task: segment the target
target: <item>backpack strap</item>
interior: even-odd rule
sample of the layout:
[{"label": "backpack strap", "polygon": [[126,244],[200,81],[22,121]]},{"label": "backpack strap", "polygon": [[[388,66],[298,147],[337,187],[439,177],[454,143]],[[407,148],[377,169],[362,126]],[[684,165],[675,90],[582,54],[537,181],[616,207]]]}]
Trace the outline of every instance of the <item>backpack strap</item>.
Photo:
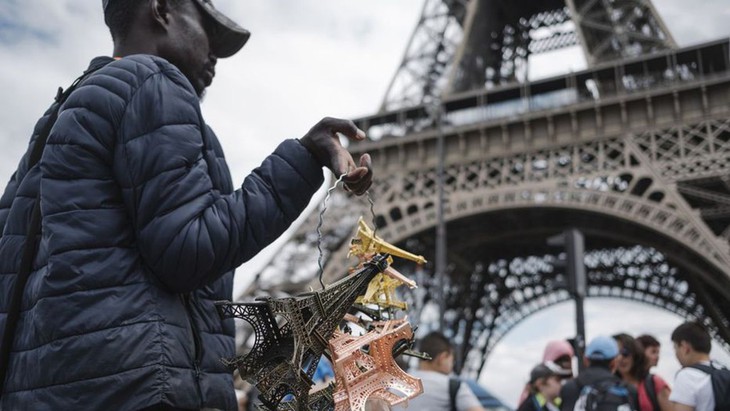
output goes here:
[{"label": "backpack strap", "polygon": [[456,398],[457,398],[457,394],[461,384],[461,380],[457,378],[449,378],[449,388],[450,410],[453,411],[457,411],[457,406],[456,408],[457,403]]},{"label": "backpack strap", "polygon": [[[640,408],[638,394],[638,390],[637,390],[632,386],[627,385],[622,382],[621,384],[625,386],[628,392],[628,398],[629,404],[634,411],[640,411]],[[658,407],[655,411],[659,411]]]},{"label": "backpack strap", "polygon": [[653,374],[649,373],[645,379],[644,384],[645,390],[654,410],[652,411],[661,411],[661,408],[658,402],[656,387]]},{"label": "backpack strap", "polygon": [[[3,393],[5,381],[9,367],[9,359],[15,337],[20,314],[24,290],[32,269],[37,249],[37,236],[40,231],[41,224],[40,197],[40,190],[39,188],[34,204],[29,223],[22,254],[15,282],[10,298],[2,341],[0,341],[0,399]],[[28,159],[28,173],[39,162],[52,128],[56,121],[61,107],[80,82],[89,75],[104,66],[102,65],[86,71],[71,84],[66,91],[59,87],[51,112],[36,140]]]}]

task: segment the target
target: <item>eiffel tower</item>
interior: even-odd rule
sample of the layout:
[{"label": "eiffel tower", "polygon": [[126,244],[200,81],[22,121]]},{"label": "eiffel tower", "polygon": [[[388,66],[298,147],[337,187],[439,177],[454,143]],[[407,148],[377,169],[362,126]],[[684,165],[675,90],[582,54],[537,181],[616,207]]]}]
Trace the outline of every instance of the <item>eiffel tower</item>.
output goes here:
[{"label": "eiffel tower", "polygon": [[[371,152],[377,174],[371,190],[378,236],[433,261],[439,213],[445,222],[448,248],[444,270],[449,280],[444,288],[436,280],[434,264],[397,268],[418,281],[421,293],[410,296],[417,311],[434,302],[444,305],[446,328],[460,343],[456,359],[463,375],[477,377],[494,346],[519,322],[539,310],[571,299],[563,269],[559,266],[560,252],[547,246],[547,238],[571,227],[586,235],[587,297],[612,297],[642,302],[703,323],[725,350],[730,349],[730,42],[727,38],[680,49],[650,0],[427,0],[401,63],[376,114],[354,120],[369,138],[349,148],[355,157]],[[371,216],[368,202],[336,190],[329,202],[319,245],[316,231],[320,212],[312,213],[246,292],[295,292],[316,284],[318,245],[323,249],[324,280],[331,283],[343,275],[348,242],[359,216]],[[569,47],[582,49],[587,69],[537,80],[528,79],[531,58]],[[296,279],[285,284],[264,284],[273,276]],[[409,317],[418,324],[417,312]]]}]

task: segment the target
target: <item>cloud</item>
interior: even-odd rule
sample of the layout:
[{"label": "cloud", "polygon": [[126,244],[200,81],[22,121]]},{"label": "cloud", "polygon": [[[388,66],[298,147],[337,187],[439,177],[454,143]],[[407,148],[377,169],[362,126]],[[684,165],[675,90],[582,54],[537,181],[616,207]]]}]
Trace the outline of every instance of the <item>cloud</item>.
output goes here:
[{"label": "cloud", "polygon": [[[93,2],[96,7],[89,7],[92,2],[62,1],[25,0],[0,2],[0,11],[0,42],[0,88],[3,92],[3,107],[0,111],[0,143],[3,147],[0,164],[0,186],[4,188],[5,183],[15,168],[28,143],[33,125],[50,104],[59,86],[67,87],[85,69],[91,57],[111,51],[111,43],[101,17],[100,2]],[[12,21],[12,26],[6,26],[5,21]]]},{"label": "cloud", "polygon": [[684,46],[728,36],[730,32],[726,23],[730,17],[730,9],[726,0],[706,0],[695,2],[690,5],[685,1],[673,0],[654,0],[655,7],[679,45]]}]

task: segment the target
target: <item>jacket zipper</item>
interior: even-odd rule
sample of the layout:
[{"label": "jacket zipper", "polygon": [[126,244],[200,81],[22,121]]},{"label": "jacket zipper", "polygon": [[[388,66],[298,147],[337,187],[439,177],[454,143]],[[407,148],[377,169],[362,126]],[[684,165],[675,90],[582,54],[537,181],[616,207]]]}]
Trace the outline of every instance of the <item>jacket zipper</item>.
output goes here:
[{"label": "jacket zipper", "polygon": [[193,310],[192,293],[181,295],[186,311],[190,325],[192,337],[192,342],[194,350],[194,358],[193,362],[196,386],[201,409],[203,406],[203,400],[202,395],[200,361],[202,354],[202,346],[200,334],[193,318]]}]

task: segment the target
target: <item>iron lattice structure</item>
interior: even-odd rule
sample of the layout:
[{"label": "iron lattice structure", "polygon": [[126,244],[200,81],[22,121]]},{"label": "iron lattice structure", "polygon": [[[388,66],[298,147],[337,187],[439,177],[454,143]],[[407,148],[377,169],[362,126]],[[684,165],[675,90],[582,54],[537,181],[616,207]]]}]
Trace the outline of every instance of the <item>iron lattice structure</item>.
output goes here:
[{"label": "iron lattice structure", "polygon": [[381,105],[381,112],[425,103],[442,96],[526,79],[529,55],[540,54],[580,44],[590,67],[613,60],[634,57],[677,47],[675,42],[650,0],[426,0],[418,24],[411,37],[404,56]]},{"label": "iron lattice structure", "polygon": [[[586,238],[589,297],[617,297],[652,305],[689,319],[701,320],[725,349],[730,349],[730,41],[726,39],[678,49],[649,1],[548,1],[515,20],[529,26],[559,22],[576,33],[574,38],[549,29],[543,42],[533,39],[527,47],[554,47],[577,39],[586,51],[588,69],[528,83],[510,74],[493,87],[481,83],[469,91],[443,92],[463,75],[458,73],[474,36],[438,46],[451,37],[434,35],[421,47],[423,58],[450,50],[460,58],[412,82],[423,87],[388,95],[380,113],[355,120],[370,139],[349,148],[355,154],[370,152],[377,172],[371,193],[375,201],[377,234],[386,241],[425,256],[431,262],[423,267],[399,268],[405,275],[418,277],[419,293],[408,296],[414,309],[409,318],[423,330],[430,328],[426,318],[418,317],[440,292],[432,273],[440,182],[444,188],[449,281],[444,290],[446,327],[459,343],[459,366],[464,374],[475,376],[482,368],[492,349],[511,328],[536,311],[569,299],[563,269],[555,264],[555,250],[547,247],[546,239],[570,227],[581,230]],[[247,293],[289,291],[313,280],[316,269],[318,212],[307,218],[271,265],[265,268]],[[322,228],[326,283],[336,279],[346,263],[348,241],[359,215],[370,216],[368,202],[335,191]],[[429,10],[441,10],[444,25],[473,28],[481,7],[517,7],[524,2],[444,2],[427,1],[417,31],[425,29]],[[592,24],[599,16],[599,7],[613,7],[611,24]],[[299,283],[264,283],[281,272],[299,279]],[[444,142],[444,174],[439,178],[438,139]],[[489,49],[500,54],[500,67],[512,65],[503,47]],[[565,20],[569,16],[580,16],[577,23]],[[433,89],[437,99],[424,98]]]}]

